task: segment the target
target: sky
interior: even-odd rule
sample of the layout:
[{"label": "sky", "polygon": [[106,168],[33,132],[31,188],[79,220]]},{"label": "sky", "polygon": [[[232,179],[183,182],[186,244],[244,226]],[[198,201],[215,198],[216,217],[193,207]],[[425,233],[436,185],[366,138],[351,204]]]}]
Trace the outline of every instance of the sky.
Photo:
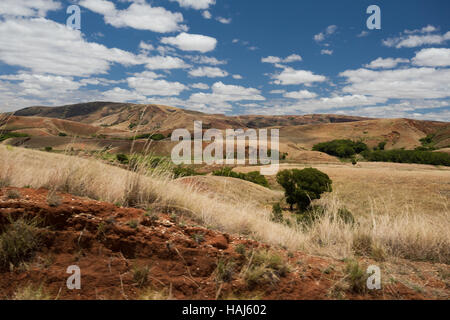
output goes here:
[{"label": "sky", "polygon": [[[355,1],[351,0],[125,0],[0,0],[0,112],[12,111],[35,105],[55,106],[93,101],[106,101],[169,105],[208,113],[234,115],[242,114],[285,115],[321,113],[390,118],[404,118],[450,121],[450,0]],[[374,12],[366,13],[370,5],[377,5],[380,12],[379,29],[368,28],[367,21]],[[74,4],[79,10],[80,24],[77,30],[76,11],[68,10]]]}]

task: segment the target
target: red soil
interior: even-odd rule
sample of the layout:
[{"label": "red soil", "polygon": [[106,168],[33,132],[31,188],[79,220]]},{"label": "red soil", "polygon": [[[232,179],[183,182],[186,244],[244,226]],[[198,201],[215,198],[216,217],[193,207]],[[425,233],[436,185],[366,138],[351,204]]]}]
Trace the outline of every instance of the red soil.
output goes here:
[{"label": "red soil", "polygon": [[[265,299],[328,299],[339,298],[362,299],[423,299],[423,295],[399,283],[385,285],[382,290],[368,292],[364,295],[354,293],[347,288],[340,288],[345,281],[344,262],[297,253],[289,254],[283,250],[273,248],[289,262],[292,270],[277,282],[249,287],[239,274],[240,270],[246,266],[246,258],[235,250],[237,245],[244,244],[248,250],[259,247],[269,248],[256,242],[195,226],[193,221],[176,210],[165,209],[165,213],[159,213],[157,222],[142,210],[130,208],[119,208],[112,204],[77,197],[67,194],[60,194],[63,200],[58,207],[50,207],[47,202],[47,190],[4,188],[0,190],[0,231],[9,223],[8,217],[38,217],[41,222],[40,229],[42,244],[26,267],[0,271],[0,299],[10,299],[16,290],[29,284],[41,285],[52,298],[65,299],[138,299],[148,287],[157,290],[170,289],[174,299],[250,298],[255,296]],[[215,272],[219,259],[234,260],[236,264],[234,276],[230,282],[222,283],[216,281]],[[66,286],[67,275],[66,270],[71,264],[81,267],[81,290],[69,290]],[[145,288],[140,288],[133,279],[133,267],[147,265],[151,268]],[[9,199],[7,193],[13,189],[20,192],[20,199]],[[141,222],[137,228],[132,228],[128,224],[132,219]],[[194,241],[195,234],[203,234],[203,241]],[[442,281],[434,279],[436,287],[442,287]]]}]

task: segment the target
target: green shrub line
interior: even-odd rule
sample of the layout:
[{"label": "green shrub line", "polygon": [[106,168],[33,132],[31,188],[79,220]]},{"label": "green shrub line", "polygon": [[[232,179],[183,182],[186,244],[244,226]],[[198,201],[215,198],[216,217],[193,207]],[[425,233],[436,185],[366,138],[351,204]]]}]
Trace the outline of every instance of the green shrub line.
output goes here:
[{"label": "green shrub line", "polygon": [[441,152],[436,152],[416,150],[408,150],[396,149],[394,150],[388,150],[366,151],[362,153],[362,154],[366,160],[376,162],[384,162],[407,163],[415,163],[420,164],[439,165],[450,166],[450,154],[445,153]]},{"label": "green shrub line", "polygon": [[319,143],[313,146],[313,151],[318,151],[342,158],[348,158],[354,155],[362,152],[368,150],[368,148],[366,144],[360,141],[355,142],[351,140],[334,140],[327,142]]},{"label": "green shrub line", "polygon": [[11,132],[8,132],[0,134],[0,142],[1,142],[10,138],[23,137],[29,137],[29,135],[24,133]]},{"label": "green shrub line", "polygon": [[212,175],[217,176],[223,176],[241,179],[244,180],[260,185],[267,188],[269,187],[269,184],[266,178],[257,171],[250,172],[246,174],[244,173],[239,173],[232,171],[232,167],[224,167],[219,170],[213,171]]}]

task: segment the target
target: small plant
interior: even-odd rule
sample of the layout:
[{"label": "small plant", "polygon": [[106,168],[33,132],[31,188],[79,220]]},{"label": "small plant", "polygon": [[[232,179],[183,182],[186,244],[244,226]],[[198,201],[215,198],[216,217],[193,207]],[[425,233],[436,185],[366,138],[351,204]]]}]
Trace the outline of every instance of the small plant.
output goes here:
[{"label": "small plant", "polygon": [[205,241],[204,236],[205,235],[200,233],[196,233],[192,235],[193,240],[198,244],[199,244]]},{"label": "small plant", "polygon": [[244,278],[247,283],[250,287],[260,284],[270,283],[274,284],[278,281],[280,277],[284,277],[289,271],[289,266],[285,262],[281,256],[271,251],[267,250],[258,250],[253,252],[248,261],[244,274]]},{"label": "small plant", "polygon": [[44,292],[42,285],[36,287],[30,284],[24,287],[17,289],[13,297],[14,300],[50,300],[50,296]]},{"label": "small plant", "polygon": [[357,163],[356,157],[355,159],[354,156],[351,160],[353,166],[354,164],[354,167]]},{"label": "small plant", "polygon": [[62,204],[63,200],[61,196],[57,195],[55,191],[53,190],[52,190],[48,192],[47,199],[47,204],[51,207],[58,207]]},{"label": "small plant", "polygon": [[283,222],[283,213],[282,209],[280,205],[280,203],[275,203],[272,207],[272,212],[271,219],[272,221],[280,223]]},{"label": "small plant", "polygon": [[140,300],[160,300],[158,301],[165,300],[171,300],[173,299],[171,287],[169,289],[165,288],[164,288],[160,290],[152,288],[148,288],[146,291],[145,289],[144,293],[140,296]]},{"label": "small plant", "polygon": [[127,224],[130,228],[134,229],[137,229],[139,225],[139,222],[136,220],[131,220],[130,221],[129,220]]},{"label": "small plant", "polygon": [[220,259],[219,259],[215,273],[216,273],[216,281],[219,282],[230,282],[232,279],[234,273],[234,269],[236,265],[235,262],[231,261],[227,261],[222,258]]},{"label": "small plant", "polygon": [[28,261],[34,254],[40,243],[40,239],[38,233],[37,222],[35,219],[31,220],[19,219],[14,221],[9,217],[9,224],[4,229],[0,235],[0,270],[6,270],[11,267],[17,267],[22,263]]},{"label": "small plant", "polygon": [[360,266],[358,262],[359,261],[351,260],[347,262],[346,269],[347,277],[349,282],[350,288],[350,290],[356,293],[364,293],[366,290],[366,286],[367,276],[365,272]]},{"label": "small plant", "polygon": [[129,163],[129,159],[127,155],[123,154],[117,154],[116,157],[117,161],[118,161],[122,164],[127,164]]},{"label": "small plant", "polygon": [[11,189],[6,192],[6,197],[9,199],[20,199],[21,197],[21,195],[19,191],[14,189]]},{"label": "small plant", "polygon": [[133,275],[133,280],[135,284],[139,287],[142,287],[147,284],[148,278],[148,276],[150,272],[150,268],[147,264],[146,266],[134,266],[132,271]]},{"label": "small plant", "polygon": [[347,224],[353,225],[355,223],[355,219],[353,215],[347,208],[343,207],[344,208],[339,208],[337,214],[338,219]]},{"label": "small plant", "polygon": [[58,136],[62,137],[66,137],[67,135],[67,134],[63,132],[60,132],[59,131]]},{"label": "small plant", "polygon": [[47,152],[50,152],[54,149],[52,147],[48,146],[46,147],[45,148],[46,153]]},{"label": "small plant", "polygon": [[245,245],[241,243],[242,244],[238,244],[235,248],[235,252],[241,255],[245,255],[246,251],[246,249]]}]

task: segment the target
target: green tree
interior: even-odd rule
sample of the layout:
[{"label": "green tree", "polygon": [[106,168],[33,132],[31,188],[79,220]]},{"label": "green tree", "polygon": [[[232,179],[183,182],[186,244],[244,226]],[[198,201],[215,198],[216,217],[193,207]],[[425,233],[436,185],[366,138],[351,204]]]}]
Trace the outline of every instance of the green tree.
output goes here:
[{"label": "green tree", "polygon": [[305,210],[310,206],[312,200],[320,199],[322,193],[333,191],[331,186],[332,182],[328,175],[314,168],[307,168],[302,170],[297,169],[280,171],[277,175],[277,181],[285,190],[286,201],[290,206],[292,211],[295,204],[301,212]]}]

